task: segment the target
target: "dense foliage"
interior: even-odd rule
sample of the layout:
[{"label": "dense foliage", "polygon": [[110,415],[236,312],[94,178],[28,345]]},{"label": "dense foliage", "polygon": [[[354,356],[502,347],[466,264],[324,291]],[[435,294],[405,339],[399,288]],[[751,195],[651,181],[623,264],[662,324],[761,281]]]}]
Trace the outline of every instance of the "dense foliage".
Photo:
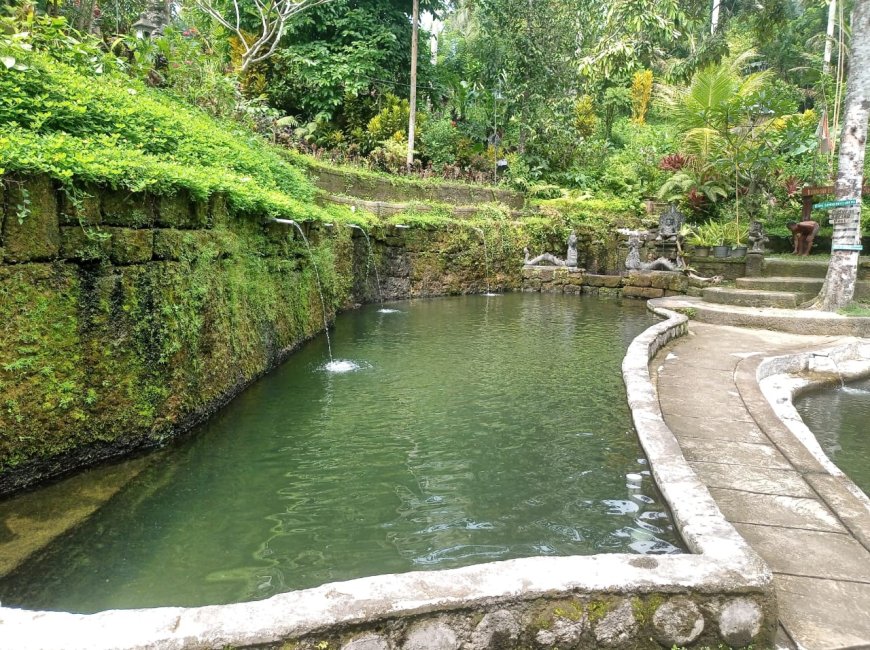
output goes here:
[{"label": "dense foliage", "polygon": [[[297,215],[312,193],[288,157],[264,146],[254,132],[290,149],[381,172],[509,184],[541,199],[571,190],[576,196],[619,198],[636,206],[649,196],[678,203],[696,224],[762,217],[776,227],[796,216],[801,186],[830,182],[835,157],[818,153],[816,132],[824,112],[836,139],[847,56],[849,1],[838,18],[830,65],[822,62],[828,9],[822,0],[722,0],[719,20],[714,26],[708,5],[684,0],[615,0],[603,6],[594,0],[489,0],[422,3],[429,16],[421,29],[414,167],[406,169],[409,110],[410,4],[402,0],[331,0],[298,14],[288,25],[272,57],[241,72],[242,38],[209,19],[192,0],[176,3],[170,25],[155,39],[138,39],[129,31],[144,3],[134,0],[112,0],[110,5],[60,0],[40,6],[20,5],[4,21],[0,43],[0,113],[3,165],[9,171],[45,170],[62,180],[99,180],[162,192],[185,186],[198,195],[225,190],[242,209]],[[253,40],[259,27],[254,9],[241,17]],[[223,120],[218,126],[200,111]]]},{"label": "dense foliage", "polygon": [[45,40],[45,35],[59,19],[43,19],[45,25],[33,24],[34,31],[3,44],[2,57],[13,58],[15,64],[0,72],[0,172],[45,172],[68,186],[87,181],[156,193],[171,193],[183,187],[202,199],[215,192],[225,192],[236,208],[243,212],[299,217],[312,213],[313,188],[304,176],[278,149],[266,146],[261,138],[236,122],[220,122],[173,96],[153,89],[126,74],[121,63],[84,39],[65,49]]}]

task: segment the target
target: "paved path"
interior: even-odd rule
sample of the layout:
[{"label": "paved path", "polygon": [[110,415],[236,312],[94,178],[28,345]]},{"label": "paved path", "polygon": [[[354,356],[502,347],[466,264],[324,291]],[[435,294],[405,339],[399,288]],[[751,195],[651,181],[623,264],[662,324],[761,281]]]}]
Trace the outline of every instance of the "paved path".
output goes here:
[{"label": "paved path", "polygon": [[816,649],[870,647],[870,511],[819,464],[776,417],[755,382],[755,369],[762,358],[832,344],[836,339],[712,325],[691,322],[689,335],[672,343],[650,362],[665,420],[678,439],[687,460],[707,486],[726,517],[771,567],[776,585],[781,627],[778,644],[783,647]]}]

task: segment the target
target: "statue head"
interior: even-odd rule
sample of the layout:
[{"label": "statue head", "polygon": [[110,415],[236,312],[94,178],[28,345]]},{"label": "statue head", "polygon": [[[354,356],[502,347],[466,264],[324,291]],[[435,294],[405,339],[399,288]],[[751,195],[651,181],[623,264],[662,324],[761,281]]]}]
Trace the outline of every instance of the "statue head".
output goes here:
[{"label": "statue head", "polygon": [[676,208],[675,204],[670,204],[667,210],[659,216],[659,236],[673,236],[677,235],[684,222],[685,218]]}]

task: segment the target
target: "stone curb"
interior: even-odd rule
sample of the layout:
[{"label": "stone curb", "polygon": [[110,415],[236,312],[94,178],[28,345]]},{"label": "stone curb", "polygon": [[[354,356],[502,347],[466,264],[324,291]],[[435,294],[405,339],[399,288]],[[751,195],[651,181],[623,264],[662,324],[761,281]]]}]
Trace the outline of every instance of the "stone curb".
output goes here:
[{"label": "stone curb", "polygon": [[767,566],[725,518],[707,489],[686,461],[676,437],[665,424],[656,392],[649,371],[649,362],[662,347],[688,331],[688,318],[684,315],[653,305],[651,300],[647,307],[658,315],[669,319],[647,329],[632,342],[623,362],[623,375],[636,431],[649,461],[654,478],[670,507],[677,526],[685,542],[693,552],[728,563],[735,563],[755,581],[772,589],[772,575]]}]

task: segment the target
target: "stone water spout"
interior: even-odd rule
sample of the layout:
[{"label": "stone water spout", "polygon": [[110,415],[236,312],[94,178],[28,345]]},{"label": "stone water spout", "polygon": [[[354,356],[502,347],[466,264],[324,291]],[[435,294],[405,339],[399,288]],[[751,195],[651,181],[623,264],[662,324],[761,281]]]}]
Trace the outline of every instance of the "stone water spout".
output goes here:
[{"label": "stone water spout", "polygon": [[327,313],[322,287],[319,270],[316,263],[308,240],[300,224],[294,220],[288,219],[273,218],[272,221],[276,223],[294,226],[304,241],[308,254],[309,259],[315,274],[322,311],[324,326],[324,331],[326,338],[329,357],[330,361],[327,367],[329,368],[336,363],[333,358]]},{"label": "stone water spout", "polygon": [[479,234],[483,243],[484,255],[484,261],[485,281],[486,287],[485,296],[492,296],[496,295],[491,292],[490,285],[489,258],[485,231],[481,228],[474,227],[473,230]]}]

